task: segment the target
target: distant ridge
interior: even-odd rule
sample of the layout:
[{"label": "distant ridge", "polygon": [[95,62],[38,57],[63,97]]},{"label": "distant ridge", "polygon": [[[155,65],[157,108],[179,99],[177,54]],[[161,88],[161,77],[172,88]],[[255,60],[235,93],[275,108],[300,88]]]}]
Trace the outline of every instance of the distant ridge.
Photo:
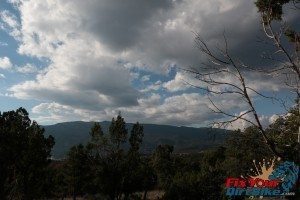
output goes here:
[{"label": "distant ridge", "polygon": [[[181,127],[167,125],[143,124],[144,130],[144,138],[142,148],[142,153],[151,153],[156,146],[160,144],[169,144],[174,146],[175,152],[181,152],[185,153],[196,152],[216,147],[222,145],[230,132],[223,129],[209,128],[196,128],[180,126]],[[55,145],[52,153],[55,158],[61,158],[65,157],[69,149],[73,146],[81,143],[85,144],[89,141],[90,137],[89,133],[91,128],[94,124],[94,122],[73,121],[75,122],[65,122],[52,125],[44,126],[45,130],[45,135],[51,135],[55,137]],[[104,132],[107,133],[110,122],[104,121],[100,123]],[[129,135],[133,123],[127,123],[127,125]]]}]

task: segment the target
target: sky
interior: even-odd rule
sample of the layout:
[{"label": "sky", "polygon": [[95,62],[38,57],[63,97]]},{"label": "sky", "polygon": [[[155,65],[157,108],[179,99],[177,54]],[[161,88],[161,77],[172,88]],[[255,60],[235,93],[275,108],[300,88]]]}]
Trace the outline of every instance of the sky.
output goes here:
[{"label": "sky", "polygon": [[[200,127],[209,125],[215,121],[222,120],[223,116],[218,115],[210,111],[210,102],[205,93],[185,83],[186,81],[202,86],[191,75],[182,70],[191,66],[199,66],[205,58],[195,46],[195,33],[200,34],[208,44],[213,46],[222,43],[222,35],[225,31],[231,54],[247,64],[257,67],[268,67],[273,64],[261,57],[262,52],[269,49],[258,42],[258,38],[264,38],[261,28],[259,15],[253,1],[229,0],[124,0],[120,1],[102,0],[0,0],[0,108],[1,112],[23,107],[27,109],[32,119],[43,125],[69,121],[98,121],[109,120],[120,112],[127,122],[136,122]],[[262,93],[275,94],[279,97],[293,99],[283,84],[275,78],[246,73],[247,83]],[[268,124],[278,115],[282,114],[286,111],[277,104],[253,94],[253,98],[261,120]],[[239,98],[227,96],[215,100],[218,105],[237,114],[244,112],[246,108]],[[299,13],[291,9],[285,17],[299,29]],[[237,121],[234,128],[243,128],[247,124]]]}]

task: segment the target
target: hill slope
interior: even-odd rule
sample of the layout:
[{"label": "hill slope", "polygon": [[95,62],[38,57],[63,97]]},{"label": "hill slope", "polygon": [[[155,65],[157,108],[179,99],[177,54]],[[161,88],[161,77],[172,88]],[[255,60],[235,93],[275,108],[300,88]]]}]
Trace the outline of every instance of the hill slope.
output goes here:
[{"label": "hill slope", "polygon": [[[200,128],[182,127],[163,125],[147,124],[143,124],[144,128],[144,139],[142,147],[142,151],[145,153],[150,153],[158,144],[169,144],[174,146],[176,152],[196,152],[221,145],[229,134],[223,129]],[[75,122],[68,122],[56,124],[55,125],[43,126],[45,129],[45,135],[51,135],[55,137],[55,141],[56,143],[53,149],[53,156],[56,158],[64,158],[71,147],[80,143],[86,144],[90,140],[89,132],[94,123],[95,122],[87,122],[77,121]],[[107,133],[110,122],[105,121],[100,123],[104,132]],[[129,134],[133,124],[128,123],[127,126]]]}]

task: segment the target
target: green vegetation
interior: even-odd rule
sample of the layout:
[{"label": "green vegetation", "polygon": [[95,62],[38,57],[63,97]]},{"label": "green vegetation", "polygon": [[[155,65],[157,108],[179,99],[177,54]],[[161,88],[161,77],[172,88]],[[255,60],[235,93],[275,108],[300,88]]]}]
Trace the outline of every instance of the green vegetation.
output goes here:
[{"label": "green vegetation", "polygon": [[[50,160],[50,151],[54,144],[54,139],[50,135],[47,139],[43,135],[43,130],[35,122],[31,122],[25,109],[21,108],[15,111],[1,113],[1,144],[0,148],[1,158],[1,199],[40,199],[45,198],[62,199],[66,198],[81,199],[104,199],[111,200],[148,199],[153,191],[159,191],[160,195],[157,199],[175,200],[180,199],[184,200],[203,199],[226,199],[224,191],[224,183],[227,177],[248,176],[254,159],[259,161],[273,157],[256,127],[249,127],[244,131],[238,130],[230,135],[223,147],[204,151],[200,153],[175,154],[173,146],[167,144],[158,146],[151,154],[141,154],[140,148],[143,142],[143,127],[138,123],[134,124],[129,132],[126,127],[124,119],[120,115],[111,122],[108,133],[104,133],[100,124],[95,123],[90,132],[90,141],[85,145],[79,144],[70,149],[66,160]],[[296,106],[284,117],[278,118],[266,131],[269,137],[276,141],[278,151],[285,155],[284,159],[296,162],[299,166],[299,145],[296,141],[295,131],[299,125],[299,113]]]},{"label": "green vegetation", "polygon": [[[195,153],[222,145],[230,133],[230,131],[214,128],[206,128],[180,127],[164,125],[147,124],[143,124],[144,132],[143,143],[141,144],[140,149],[143,154],[149,154],[160,144],[168,144],[174,146],[174,152],[177,153],[184,152]],[[73,122],[67,122],[42,127],[45,129],[45,135],[51,135],[57,139],[52,151],[52,154],[55,159],[61,159],[66,157],[68,152],[71,147],[80,143],[85,145],[89,142],[90,138],[89,132],[94,125],[94,122]],[[110,122],[105,121],[99,123],[104,133],[107,134],[109,130]],[[126,129],[131,130],[134,124],[130,123],[126,123]],[[125,145],[128,149],[129,145],[129,141]]]},{"label": "green vegetation", "polygon": [[11,111],[0,114],[0,194],[0,199],[23,199],[25,200],[44,197],[42,195],[48,195],[49,182],[46,181],[51,178],[48,173],[50,160],[49,161],[51,149],[54,144],[54,138],[50,136],[46,139],[43,135],[44,129],[41,129],[36,122],[31,122],[27,112],[24,108],[20,108],[15,111]]}]

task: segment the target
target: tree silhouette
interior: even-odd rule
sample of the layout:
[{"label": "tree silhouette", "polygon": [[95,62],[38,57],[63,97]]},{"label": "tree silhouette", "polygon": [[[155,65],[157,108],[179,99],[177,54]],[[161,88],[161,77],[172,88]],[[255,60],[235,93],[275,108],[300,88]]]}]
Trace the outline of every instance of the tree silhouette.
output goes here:
[{"label": "tree silhouette", "polygon": [[173,146],[167,145],[158,145],[154,152],[153,153],[151,159],[151,163],[157,175],[158,181],[159,186],[163,189],[169,188],[168,187],[171,182],[172,178],[174,174],[175,169],[174,162],[174,158],[172,154],[174,149]]},{"label": "tree silhouette", "polygon": [[115,118],[113,118],[109,127],[107,134],[103,133],[100,123],[95,123],[90,132],[91,139],[87,146],[90,157],[90,162],[93,166],[93,170],[96,176],[95,181],[98,186],[98,190],[96,192],[106,195],[111,199],[121,199],[123,195],[125,199],[129,199],[132,194],[137,191],[142,191],[146,188],[152,187],[153,182],[150,183],[146,181],[144,176],[152,178],[151,170],[145,166],[147,165],[139,152],[143,137],[143,127],[138,123],[133,125],[130,135],[128,139],[128,132],[124,118],[119,115]]},{"label": "tree silhouette", "polygon": [[48,164],[50,163],[51,150],[54,144],[54,139],[51,135],[47,138],[43,137],[44,129],[39,126],[35,121],[31,122],[27,111],[23,108],[20,108],[14,111],[3,112],[0,116],[0,174],[1,172],[0,181],[0,199],[22,199],[27,200],[42,197],[47,188],[44,188],[44,179],[46,176]]},{"label": "tree silhouette", "polygon": [[69,193],[73,196],[73,200],[76,200],[77,196],[80,195],[84,195],[87,190],[87,185],[89,184],[89,180],[90,168],[88,155],[87,151],[83,145],[79,143],[79,145],[72,147],[69,152],[68,155],[67,161],[65,165],[65,170],[66,182],[68,186]]}]

